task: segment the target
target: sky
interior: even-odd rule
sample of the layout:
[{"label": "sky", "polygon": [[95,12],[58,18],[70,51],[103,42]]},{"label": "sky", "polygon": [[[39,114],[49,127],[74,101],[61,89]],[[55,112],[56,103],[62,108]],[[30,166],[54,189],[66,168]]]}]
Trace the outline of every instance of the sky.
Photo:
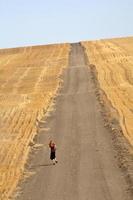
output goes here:
[{"label": "sky", "polygon": [[92,40],[106,38],[133,36],[133,0],[0,0],[0,48],[8,48],[13,47],[34,45],[47,44],[70,42],[77,42],[87,40]]}]

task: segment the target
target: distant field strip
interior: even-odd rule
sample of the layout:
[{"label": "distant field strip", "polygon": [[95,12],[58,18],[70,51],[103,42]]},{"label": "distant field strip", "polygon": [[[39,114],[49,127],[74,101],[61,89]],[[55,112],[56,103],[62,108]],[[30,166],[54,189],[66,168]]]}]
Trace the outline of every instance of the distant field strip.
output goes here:
[{"label": "distant field strip", "polygon": [[35,47],[19,48],[0,50],[0,200],[7,200],[9,195],[12,191],[16,185],[23,171],[24,164],[27,158],[27,155],[29,151],[29,143],[33,138],[36,133],[36,121],[40,120],[46,111],[50,103],[52,98],[55,94],[59,86],[60,82],[59,76],[62,72],[63,68],[67,67],[68,63],[68,59],[70,47],[69,44],[61,44],[57,45],[37,46]]},{"label": "distant field strip", "polygon": [[100,86],[104,91],[115,109],[118,111],[120,124],[122,128],[123,132],[125,136],[130,142],[132,145],[133,143],[133,37],[128,37],[130,38],[113,39],[109,40],[102,40],[90,42],[83,42],[82,45],[86,48],[86,52],[89,59],[90,64],[96,65],[95,66],[98,73],[98,78],[100,85]]}]

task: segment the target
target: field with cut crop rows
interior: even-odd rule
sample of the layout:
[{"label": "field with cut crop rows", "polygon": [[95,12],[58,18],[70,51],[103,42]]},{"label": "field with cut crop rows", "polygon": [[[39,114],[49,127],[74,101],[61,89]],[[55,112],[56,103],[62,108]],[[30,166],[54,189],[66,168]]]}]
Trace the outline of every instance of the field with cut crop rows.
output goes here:
[{"label": "field with cut crop rows", "polygon": [[24,165],[29,151],[29,144],[32,140],[36,133],[36,125],[37,121],[41,119],[44,115],[48,107],[60,84],[60,80],[59,77],[62,72],[63,68],[67,67],[68,63],[69,50],[70,48],[69,44],[60,44],[58,45],[53,45],[41,46],[22,48],[6,49],[0,50],[0,199],[3,200],[8,199],[9,194],[10,194],[17,183],[22,174]]},{"label": "field with cut crop rows", "polygon": [[85,47],[87,55],[89,59],[90,64],[95,65],[101,89],[104,91],[107,97],[111,103],[113,107],[117,110],[119,117],[119,121],[122,128],[124,134],[131,144],[133,144],[133,37],[128,37],[130,38],[124,38],[105,40],[100,40],[89,42],[82,42],[82,45]]},{"label": "field with cut crop rows", "polygon": [[[57,45],[51,45],[28,47],[23,48],[5,49],[0,49],[0,200],[7,200],[10,195],[17,184],[23,172],[25,163],[27,159],[30,147],[30,142],[31,144],[36,133],[36,128],[38,123],[45,114],[60,86],[60,76],[64,68],[68,66],[69,59],[70,45],[68,44],[59,44]],[[95,66],[100,87],[105,93],[107,98],[114,108],[118,114],[118,119],[122,129],[123,133],[132,145],[133,143],[133,37],[125,38],[80,42],[86,51],[90,65],[91,66]],[[80,63],[81,56],[74,57],[75,61]]]}]

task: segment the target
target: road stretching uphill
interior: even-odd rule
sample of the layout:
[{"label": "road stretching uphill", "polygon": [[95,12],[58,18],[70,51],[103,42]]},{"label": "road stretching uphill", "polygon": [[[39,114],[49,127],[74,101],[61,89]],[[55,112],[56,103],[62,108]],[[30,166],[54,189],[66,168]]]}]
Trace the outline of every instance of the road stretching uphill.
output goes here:
[{"label": "road stretching uphill", "polygon": [[[129,194],[126,192],[127,186],[125,180],[121,171],[118,167],[114,156],[115,154],[112,143],[110,134],[104,126],[103,120],[99,110],[99,105],[96,99],[95,93],[94,91],[95,87],[91,78],[91,73],[89,67],[86,65],[84,51],[80,44],[72,44],[72,47],[70,57],[69,67],[65,69],[63,77],[63,86],[58,95],[53,109],[47,118],[46,123],[42,120],[40,123],[39,132],[36,139],[36,143],[45,145],[39,148],[31,154],[28,165],[28,169],[34,174],[24,181],[25,182],[19,184],[21,190],[20,194],[17,198],[17,200],[92,200],[130,200]],[[54,166],[50,163],[49,156],[48,142],[51,137],[57,143],[57,158],[60,162]]]}]

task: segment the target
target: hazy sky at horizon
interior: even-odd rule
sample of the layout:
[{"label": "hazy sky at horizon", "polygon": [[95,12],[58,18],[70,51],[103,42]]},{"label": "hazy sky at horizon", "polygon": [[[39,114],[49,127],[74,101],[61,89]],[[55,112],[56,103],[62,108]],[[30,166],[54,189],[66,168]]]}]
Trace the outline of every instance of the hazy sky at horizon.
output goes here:
[{"label": "hazy sky at horizon", "polygon": [[4,0],[0,0],[0,48],[5,48],[12,47],[33,45],[46,44],[65,42],[77,42],[83,40],[91,40],[105,38],[120,37],[129,36],[133,35],[133,0],[67,0]]}]

